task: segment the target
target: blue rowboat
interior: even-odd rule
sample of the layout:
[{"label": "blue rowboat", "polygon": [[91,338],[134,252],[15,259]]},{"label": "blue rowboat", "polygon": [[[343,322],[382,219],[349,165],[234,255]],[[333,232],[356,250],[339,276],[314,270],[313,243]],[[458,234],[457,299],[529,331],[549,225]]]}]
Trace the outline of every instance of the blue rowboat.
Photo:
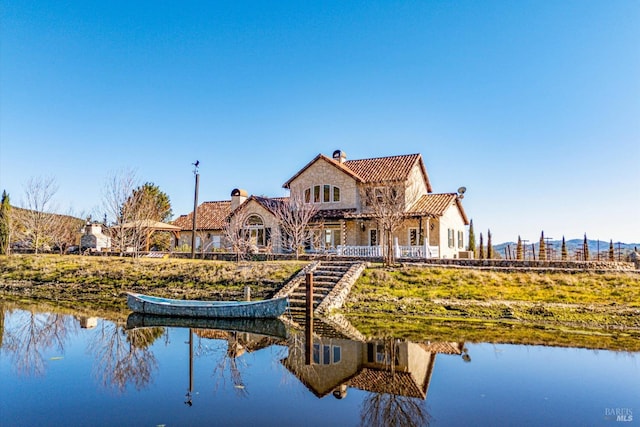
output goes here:
[{"label": "blue rowboat", "polygon": [[213,318],[276,318],[284,314],[288,306],[288,297],[255,301],[215,301],[181,300],[164,298],[134,293],[127,293],[127,306],[136,313],[151,314],[165,316],[198,317]]}]

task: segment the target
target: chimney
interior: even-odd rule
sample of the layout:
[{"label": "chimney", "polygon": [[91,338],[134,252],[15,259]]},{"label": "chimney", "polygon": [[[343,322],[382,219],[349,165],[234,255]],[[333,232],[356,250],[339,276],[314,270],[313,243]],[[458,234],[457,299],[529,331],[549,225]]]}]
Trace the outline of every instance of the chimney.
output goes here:
[{"label": "chimney", "polygon": [[246,190],[236,188],[232,190],[231,195],[231,210],[233,211],[244,202],[247,198],[247,194]]},{"label": "chimney", "polygon": [[340,163],[344,163],[346,160],[346,153],[340,150],[335,150],[333,153],[333,160],[334,160]]}]

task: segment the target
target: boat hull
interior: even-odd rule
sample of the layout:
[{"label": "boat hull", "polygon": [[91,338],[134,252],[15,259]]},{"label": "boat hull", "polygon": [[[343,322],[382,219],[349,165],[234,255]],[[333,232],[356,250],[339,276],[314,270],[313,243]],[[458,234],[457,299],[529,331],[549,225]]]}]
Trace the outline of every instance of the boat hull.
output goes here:
[{"label": "boat hull", "polygon": [[288,305],[287,297],[257,301],[242,302],[179,300],[156,297],[141,294],[127,293],[127,306],[136,313],[151,314],[163,316],[216,318],[276,318],[284,314]]},{"label": "boat hull", "polygon": [[287,333],[285,324],[279,319],[265,318],[203,318],[150,315],[152,314],[131,313],[127,318],[126,329],[130,329],[156,327],[176,327],[185,328],[208,329],[249,333],[283,339],[287,338]]}]

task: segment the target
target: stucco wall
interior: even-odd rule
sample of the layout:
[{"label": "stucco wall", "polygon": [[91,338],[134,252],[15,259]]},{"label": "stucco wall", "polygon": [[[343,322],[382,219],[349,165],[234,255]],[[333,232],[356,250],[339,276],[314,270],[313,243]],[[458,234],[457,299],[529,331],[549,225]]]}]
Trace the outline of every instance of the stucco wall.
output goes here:
[{"label": "stucco wall", "polygon": [[406,209],[410,208],[421,196],[428,193],[425,181],[420,168],[418,164],[413,166],[406,184],[405,195],[405,203]]},{"label": "stucco wall", "polygon": [[313,201],[313,188],[316,184],[321,186],[321,200],[322,198],[322,186],[326,184],[338,187],[340,188],[340,202],[317,203],[318,209],[340,209],[357,208],[359,197],[355,180],[350,176],[324,160],[318,160],[301,173],[290,185],[291,195],[298,194],[303,197],[305,189],[311,188],[312,196]]},{"label": "stucco wall", "polygon": [[[463,220],[454,201],[440,219],[439,224],[440,254],[440,258],[457,258],[458,251],[464,251],[468,241],[468,234]],[[454,229],[454,247],[448,247],[448,229]],[[458,231],[463,231],[463,242],[462,247],[458,247]]]}]

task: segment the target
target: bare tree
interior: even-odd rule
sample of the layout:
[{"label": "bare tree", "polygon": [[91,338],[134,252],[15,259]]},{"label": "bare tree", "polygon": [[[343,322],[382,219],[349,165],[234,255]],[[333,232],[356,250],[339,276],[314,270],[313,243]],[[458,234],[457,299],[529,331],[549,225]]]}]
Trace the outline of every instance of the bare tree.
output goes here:
[{"label": "bare tree", "polygon": [[60,254],[64,254],[67,248],[72,245],[78,240],[78,236],[84,223],[84,221],[71,215],[53,215],[54,217],[51,226],[49,236],[54,247],[57,248]]},{"label": "bare tree", "polygon": [[[135,257],[143,249],[149,247],[151,235],[154,230],[153,223],[157,221],[167,221],[171,216],[171,208],[168,196],[152,183],[146,183],[140,186],[134,171],[127,169],[122,169],[112,174],[108,179],[104,188],[103,205],[107,219],[111,225],[110,230],[111,238],[114,246],[121,252],[131,251]],[[169,238],[165,236],[159,239],[155,242],[165,247],[169,247]]]},{"label": "bare tree", "polygon": [[77,327],[71,317],[59,314],[48,313],[22,312],[15,315],[24,317],[19,321],[11,323],[13,328],[6,330],[3,348],[11,355],[18,373],[28,376],[39,376],[44,375],[46,367],[44,354],[47,350],[54,349],[62,353],[68,336],[75,331]]},{"label": "bare tree", "polygon": [[94,368],[94,376],[101,381],[104,387],[114,389],[120,392],[124,392],[128,384],[133,384],[138,391],[149,385],[153,373],[157,368],[157,361],[154,354],[150,349],[151,344],[164,333],[164,328],[134,329],[126,331],[112,322],[103,322],[102,326],[89,345],[89,350],[95,357],[97,362]]},{"label": "bare tree", "polygon": [[407,189],[395,186],[391,184],[383,187],[377,187],[372,185],[363,187],[361,196],[364,201],[369,214],[378,221],[378,226],[382,233],[382,240],[384,243],[384,260],[386,265],[389,266],[395,262],[395,257],[393,241],[394,233],[406,218],[405,213],[405,192]]},{"label": "bare tree", "polygon": [[57,193],[58,187],[53,177],[31,177],[24,186],[25,198],[23,205],[24,210],[21,214],[21,221],[24,227],[25,236],[30,243],[31,248],[37,253],[46,242],[55,218],[51,215],[53,196]]},{"label": "bare tree", "polygon": [[237,263],[243,259],[249,248],[250,244],[250,240],[248,235],[245,231],[245,227],[249,216],[247,212],[243,209],[237,209],[233,214],[228,217],[223,228],[223,235],[226,244],[236,256]]},{"label": "bare tree", "polygon": [[313,233],[309,228],[311,222],[318,211],[317,205],[305,202],[301,194],[297,193],[292,193],[290,197],[285,199],[277,200],[273,207],[275,215],[280,225],[281,231],[281,245],[285,248],[295,252],[297,260],[298,259],[300,251]]},{"label": "bare tree", "polygon": [[124,226],[129,216],[128,206],[125,206],[127,201],[131,196],[137,185],[137,178],[135,172],[130,169],[122,169],[112,173],[108,178],[103,188],[103,206],[107,220],[111,225],[111,237],[113,245],[123,253],[129,245],[131,233],[126,230]]}]

